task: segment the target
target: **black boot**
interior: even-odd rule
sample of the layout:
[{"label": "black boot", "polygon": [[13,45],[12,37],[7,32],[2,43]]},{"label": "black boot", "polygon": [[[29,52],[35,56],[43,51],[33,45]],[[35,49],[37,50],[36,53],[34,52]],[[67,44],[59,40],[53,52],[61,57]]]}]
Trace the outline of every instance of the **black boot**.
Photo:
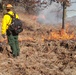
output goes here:
[{"label": "black boot", "polygon": [[17,57],[18,56],[21,54],[17,53]]},{"label": "black boot", "polygon": [[13,57],[16,58],[18,56],[14,54],[13,53]]}]

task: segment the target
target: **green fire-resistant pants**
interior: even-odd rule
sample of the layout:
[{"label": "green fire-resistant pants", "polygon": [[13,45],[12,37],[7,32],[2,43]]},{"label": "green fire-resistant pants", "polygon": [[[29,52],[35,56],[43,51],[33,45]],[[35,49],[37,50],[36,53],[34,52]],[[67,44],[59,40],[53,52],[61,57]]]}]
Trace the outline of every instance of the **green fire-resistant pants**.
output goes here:
[{"label": "green fire-resistant pants", "polygon": [[18,35],[14,35],[10,34],[11,35],[7,35],[8,42],[11,48],[13,56],[18,56],[20,51],[19,46],[18,39]]}]

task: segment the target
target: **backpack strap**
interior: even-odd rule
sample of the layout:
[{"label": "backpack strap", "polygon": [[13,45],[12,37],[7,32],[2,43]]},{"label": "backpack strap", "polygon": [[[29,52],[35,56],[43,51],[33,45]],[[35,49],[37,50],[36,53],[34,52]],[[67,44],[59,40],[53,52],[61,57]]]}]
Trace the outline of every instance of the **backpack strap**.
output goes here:
[{"label": "backpack strap", "polygon": [[14,16],[8,13],[7,13],[4,15],[8,15],[12,18],[16,18],[16,14],[14,12]]}]

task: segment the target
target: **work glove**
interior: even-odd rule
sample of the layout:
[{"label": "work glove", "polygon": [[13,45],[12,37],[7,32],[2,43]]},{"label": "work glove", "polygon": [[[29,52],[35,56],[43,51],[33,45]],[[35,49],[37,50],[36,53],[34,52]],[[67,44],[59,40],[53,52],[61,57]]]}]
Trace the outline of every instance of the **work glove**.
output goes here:
[{"label": "work glove", "polygon": [[2,36],[5,40],[5,34],[2,34]]}]

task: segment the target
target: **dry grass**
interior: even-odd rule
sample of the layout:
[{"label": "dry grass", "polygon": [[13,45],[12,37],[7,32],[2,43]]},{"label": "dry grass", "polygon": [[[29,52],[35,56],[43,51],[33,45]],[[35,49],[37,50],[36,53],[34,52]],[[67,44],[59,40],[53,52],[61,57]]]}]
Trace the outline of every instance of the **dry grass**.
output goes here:
[{"label": "dry grass", "polygon": [[[76,71],[75,73],[76,67],[76,41],[74,40],[65,40],[67,41],[59,40],[60,41],[56,40],[44,40],[43,42],[43,38],[42,35],[46,35],[47,36],[49,31],[54,30],[55,30],[55,31],[60,29],[60,26],[56,26],[55,28],[55,26],[47,25],[43,25],[36,23],[36,22],[32,17],[34,16],[26,14],[19,12],[20,17],[24,22],[24,31],[19,35],[20,47],[21,51],[20,49],[20,56],[16,58],[9,57],[9,55],[8,51],[10,51],[10,48],[8,44],[5,45],[6,48],[7,46],[6,53],[1,52],[0,55],[0,75],[76,75]],[[73,30],[76,34],[76,31],[74,30],[76,30],[74,26],[72,26],[72,32]],[[4,49],[2,45],[1,47]]]}]

